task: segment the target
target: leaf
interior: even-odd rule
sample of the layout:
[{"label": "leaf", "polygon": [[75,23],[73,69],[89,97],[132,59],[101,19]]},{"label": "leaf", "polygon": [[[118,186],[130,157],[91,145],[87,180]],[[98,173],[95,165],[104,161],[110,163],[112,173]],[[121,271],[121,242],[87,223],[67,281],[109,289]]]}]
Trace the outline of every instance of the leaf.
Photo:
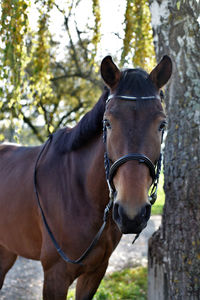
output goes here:
[{"label": "leaf", "polygon": [[3,141],[5,138],[3,134],[1,132],[0,134],[0,141]]},{"label": "leaf", "polygon": [[52,133],[53,133],[54,129],[54,128],[51,124],[49,127],[49,132]]}]

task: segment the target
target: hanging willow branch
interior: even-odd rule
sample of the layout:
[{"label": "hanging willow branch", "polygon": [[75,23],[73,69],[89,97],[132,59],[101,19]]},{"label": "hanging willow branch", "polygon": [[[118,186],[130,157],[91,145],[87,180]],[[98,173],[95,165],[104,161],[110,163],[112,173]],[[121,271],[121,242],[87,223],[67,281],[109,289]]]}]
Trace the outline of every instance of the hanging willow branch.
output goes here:
[{"label": "hanging willow branch", "polygon": [[92,6],[94,18],[94,27],[93,32],[94,30],[92,41],[93,46],[94,44],[94,50],[93,52],[94,56],[96,55],[97,51],[98,44],[100,41],[100,34],[101,20],[100,7],[99,0],[93,0],[92,2]]},{"label": "hanging willow branch", "polygon": [[[49,56],[50,35],[48,29],[49,12],[53,7],[54,0],[40,0],[35,1],[39,8],[38,27],[38,31],[34,33],[30,29],[28,16],[30,12],[31,0],[1,0],[1,15],[0,34],[2,41],[2,46],[0,50],[0,77],[1,81],[0,96],[0,108],[4,108],[7,114],[7,121],[13,123],[12,118],[16,120],[22,120],[27,123],[37,137],[41,139],[34,123],[31,119],[31,111],[33,115],[37,109],[40,114],[46,115],[41,104],[50,102],[53,94],[51,87],[50,54]],[[51,131],[52,129],[47,122],[48,131]],[[22,102],[26,101],[26,110]],[[17,126],[20,127],[19,121]],[[28,116],[28,110],[30,115]]]},{"label": "hanging willow branch", "polygon": [[54,129],[53,126],[49,124],[49,122],[44,104],[53,102],[53,97],[54,97],[52,88],[51,79],[53,76],[50,68],[51,64],[50,55],[50,44],[51,36],[48,28],[49,24],[50,12],[53,6],[54,0],[50,1],[46,1],[42,0],[43,4],[39,10],[38,26],[38,30],[35,37],[35,45],[33,48],[33,62],[31,70],[32,71],[32,75],[30,79],[31,81],[31,88],[32,94],[34,98],[34,105],[38,107],[38,112],[44,116],[46,127],[47,125],[47,131],[51,133]]},{"label": "hanging willow branch", "polygon": [[2,0],[1,5],[1,18],[0,35],[2,38],[2,46],[0,52],[1,61],[0,66],[0,79],[6,84],[1,87],[1,97],[0,101],[5,103],[10,109],[18,111],[20,107],[20,99],[25,87],[24,79],[24,75],[25,69],[29,61],[26,48],[25,41],[25,37],[29,29],[28,24],[28,16],[27,11],[31,1],[25,0],[16,1],[8,0]]},{"label": "hanging willow branch", "polygon": [[123,44],[123,50],[121,56],[121,65],[124,65],[132,56],[133,65],[139,67],[143,68],[150,71],[155,64],[155,53],[154,49],[152,32],[151,23],[151,18],[149,9],[149,5],[147,0],[127,0],[127,4],[125,14],[125,34]]}]

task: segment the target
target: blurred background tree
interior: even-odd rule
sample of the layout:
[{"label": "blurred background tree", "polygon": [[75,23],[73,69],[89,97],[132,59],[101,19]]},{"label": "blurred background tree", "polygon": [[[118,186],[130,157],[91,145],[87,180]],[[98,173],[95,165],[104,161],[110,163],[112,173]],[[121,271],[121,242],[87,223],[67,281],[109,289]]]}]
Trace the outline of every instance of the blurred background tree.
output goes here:
[{"label": "blurred background tree", "polygon": [[[54,0],[1,0],[1,13],[0,34],[1,38],[0,61],[0,123],[1,127],[0,138],[2,142],[6,138],[11,141],[16,140],[26,144],[43,142],[48,134],[66,125],[73,126],[94,104],[100,95],[103,86],[99,74],[99,67],[102,57],[100,51],[102,39],[101,24],[101,0],[68,0],[64,1]],[[132,65],[150,70],[155,63],[155,58],[150,21],[150,15],[148,1],[126,0],[124,8],[123,37],[120,37],[118,32],[114,32],[113,35],[118,35],[121,42],[121,49],[117,52],[114,48],[112,54],[120,66]],[[66,31],[60,40],[56,39],[51,30],[55,12],[59,13],[63,21],[63,28],[57,28],[57,32]],[[84,3],[87,7],[88,20],[84,25],[80,25],[75,13],[81,9],[80,5]],[[62,50],[62,56],[58,52]]]}]

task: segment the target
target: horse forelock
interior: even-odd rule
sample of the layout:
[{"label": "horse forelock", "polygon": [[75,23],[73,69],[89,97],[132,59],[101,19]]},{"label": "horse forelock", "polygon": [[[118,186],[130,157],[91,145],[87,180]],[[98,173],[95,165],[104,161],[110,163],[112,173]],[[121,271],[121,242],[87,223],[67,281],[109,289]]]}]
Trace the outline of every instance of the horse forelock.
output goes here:
[{"label": "horse forelock", "polygon": [[151,96],[156,94],[156,89],[149,77],[149,74],[145,71],[142,69],[139,68],[135,69],[125,69],[121,74],[121,78],[118,87],[117,86],[116,94],[124,95],[128,95],[137,97],[144,96]]}]

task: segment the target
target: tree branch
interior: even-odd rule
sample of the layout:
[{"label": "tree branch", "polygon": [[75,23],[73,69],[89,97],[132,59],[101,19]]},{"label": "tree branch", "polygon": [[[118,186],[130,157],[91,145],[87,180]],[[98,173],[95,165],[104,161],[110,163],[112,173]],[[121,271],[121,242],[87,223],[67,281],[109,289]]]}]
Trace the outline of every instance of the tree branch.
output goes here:
[{"label": "tree branch", "polygon": [[23,117],[23,119],[25,123],[29,126],[34,134],[38,139],[39,141],[43,143],[44,141],[44,137],[43,139],[42,135],[40,135],[39,131],[32,123],[29,118],[26,117],[23,113],[22,111]]}]

